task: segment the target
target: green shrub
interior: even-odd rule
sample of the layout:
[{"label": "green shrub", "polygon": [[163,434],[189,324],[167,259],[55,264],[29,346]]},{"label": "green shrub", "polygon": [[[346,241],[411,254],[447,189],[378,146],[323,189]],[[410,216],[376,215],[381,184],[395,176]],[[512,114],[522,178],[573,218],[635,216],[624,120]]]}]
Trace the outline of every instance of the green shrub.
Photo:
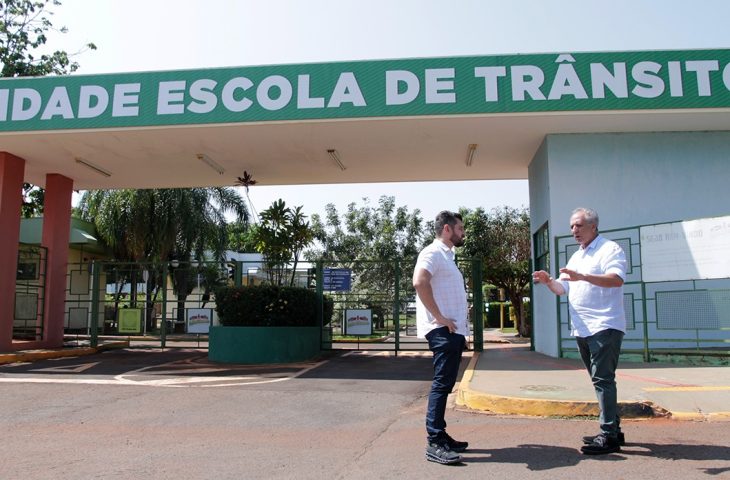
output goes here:
[{"label": "green shrub", "polygon": [[[215,290],[218,317],[222,325],[227,326],[319,326],[317,315],[317,293],[309,289],[297,287],[284,287],[269,285],[258,285],[260,286],[220,287]],[[333,300],[324,296],[324,324],[329,323],[333,313]]]}]

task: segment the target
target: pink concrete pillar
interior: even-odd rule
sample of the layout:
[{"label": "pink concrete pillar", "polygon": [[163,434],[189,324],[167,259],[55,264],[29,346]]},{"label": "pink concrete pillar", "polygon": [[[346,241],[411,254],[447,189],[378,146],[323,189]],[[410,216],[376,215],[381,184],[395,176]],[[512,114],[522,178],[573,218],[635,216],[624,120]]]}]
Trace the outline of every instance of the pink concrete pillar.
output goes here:
[{"label": "pink concrete pillar", "polygon": [[47,248],[47,255],[44,344],[48,348],[59,348],[63,346],[66,277],[67,271],[70,230],[70,219],[73,181],[69,178],[59,174],[47,174],[46,181],[44,204],[42,245]]},{"label": "pink concrete pillar", "polygon": [[24,174],[25,160],[6,152],[0,152],[0,351],[10,351],[12,344],[12,333],[14,313],[16,276],[22,199],[22,189]]}]

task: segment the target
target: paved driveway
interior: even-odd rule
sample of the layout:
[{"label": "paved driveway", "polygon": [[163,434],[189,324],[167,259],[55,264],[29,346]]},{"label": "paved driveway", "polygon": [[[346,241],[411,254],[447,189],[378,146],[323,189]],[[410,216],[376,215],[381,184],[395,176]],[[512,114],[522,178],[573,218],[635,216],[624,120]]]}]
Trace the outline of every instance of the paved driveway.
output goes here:
[{"label": "paved driveway", "polygon": [[262,479],[422,479],[437,478],[701,478],[730,472],[730,455],[725,424],[679,422],[624,422],[628,444],[622,453],[600,458],[585,458],[577,450],[580,435],[596,432],[596,421],[502,417],[451,409],[446,413],[451,435],[472,442],[463,464],[451,467],[425,462],[423,417],[431,373],[429,353],[405,353],[395,357],[380,353],[344,353],[319,363],[276,366],[235,366],[207,363],[205,353],[194,349],[166,351],[119,350],[98,355],[0,367],[0,428],[3,433],[0,479]]}]

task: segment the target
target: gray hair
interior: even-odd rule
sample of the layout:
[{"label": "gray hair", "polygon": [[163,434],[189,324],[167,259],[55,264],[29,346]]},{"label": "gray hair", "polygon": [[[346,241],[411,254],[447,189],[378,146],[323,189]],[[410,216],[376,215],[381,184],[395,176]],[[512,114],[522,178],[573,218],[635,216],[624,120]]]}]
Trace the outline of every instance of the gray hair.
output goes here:
[{"label": "gray hair", "polygon": [[578,213],[582,213],[586,222],[589,224],[593,224],[597,228],[599,224],[599,219],[598,215],[596,211],[590,208],[579,207],[574,210],[573,211],[571,216]]}]

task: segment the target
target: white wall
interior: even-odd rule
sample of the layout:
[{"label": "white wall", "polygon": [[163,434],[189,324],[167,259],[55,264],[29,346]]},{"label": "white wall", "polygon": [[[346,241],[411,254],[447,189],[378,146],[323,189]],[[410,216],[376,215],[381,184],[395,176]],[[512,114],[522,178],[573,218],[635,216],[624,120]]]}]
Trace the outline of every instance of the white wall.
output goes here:
[{"label": "white wall", "polygon": [[[727,185],[730,174],[730,132],[663,132],[659,133],[572,134],[548,135],[529,166],[531,225],[533,233],[548,220],[550,229],[551,273],[556,275],[554,237],[569,235],[569,217],[573,209],[580,206],[593,208],[599,213],[600,229],[608,230],[657,223],[724,215],[730,214],[730,190]],[[542,286],[535,286],[534,295],[535,350],[553,356],[557,355],[557,319],[555,297]]]},{"label": "white wall", "polygon": [[[550,220],[550,173],[548,169],[547,141],[543,141],[529,167],[529,189],[530,201],[531,233],[533,234]],[[556,297],[547,289],[538,285],[533,291],[533,307],[542,306],[539,312],[535,311],[533,315],[533,335],[536,351],[552,356],[558,356]],[[552,239],[552,224],[548,224],[548,230]],[[551,240],[550,251],[554,248]],[[551,304],[553,308],[548,308]],[[551,264],[553,263],[551,255]]]}]

